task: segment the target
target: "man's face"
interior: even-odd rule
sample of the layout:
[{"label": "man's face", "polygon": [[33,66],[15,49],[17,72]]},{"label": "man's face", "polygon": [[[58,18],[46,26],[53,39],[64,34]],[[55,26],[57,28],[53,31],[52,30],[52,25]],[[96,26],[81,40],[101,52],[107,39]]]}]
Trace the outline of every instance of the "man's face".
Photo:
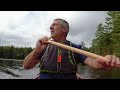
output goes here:
[{"label": "man's face", "polygon": [[53,21],[52,25],[50,27],[51,37],[54,38],[62,35],[63,31],[64,28],[62,26],[60,22],[61,21],[55,20],[57,21]]}]

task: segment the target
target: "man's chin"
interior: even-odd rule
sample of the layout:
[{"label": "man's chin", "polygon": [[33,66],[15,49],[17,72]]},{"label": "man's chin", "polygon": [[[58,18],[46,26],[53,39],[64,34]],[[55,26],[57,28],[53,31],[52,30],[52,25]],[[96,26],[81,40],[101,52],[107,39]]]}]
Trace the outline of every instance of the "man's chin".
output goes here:
[{"label": "man's chin", "polygon": [[53,34],[52,33],[51,38],[55,38],[55,35]]},{"label": "man's chin", "polygon": [[56,36],[55,35],[51,35],[51,37],[55,42],[55,38]]}]

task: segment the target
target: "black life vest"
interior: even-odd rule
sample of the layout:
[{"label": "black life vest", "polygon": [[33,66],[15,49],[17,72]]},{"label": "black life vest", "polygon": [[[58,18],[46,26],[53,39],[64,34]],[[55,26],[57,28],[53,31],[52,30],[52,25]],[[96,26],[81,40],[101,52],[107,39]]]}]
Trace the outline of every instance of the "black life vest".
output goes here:
[{"label": "black life vest", "polygon": [[[69,51],[54,45],[48,45],[47,49],[46,50],[41,59],[40,66],[40,72],[44,72],[55,73],[74,73],[72,72],[76,73],[77,71],[77,63],[79,62],[76,57],[75,55],[76,54],[71,51]],[[74,47],[73,46],[75,45],[69,41],[65,40],[67,41],[61,43]]]}]

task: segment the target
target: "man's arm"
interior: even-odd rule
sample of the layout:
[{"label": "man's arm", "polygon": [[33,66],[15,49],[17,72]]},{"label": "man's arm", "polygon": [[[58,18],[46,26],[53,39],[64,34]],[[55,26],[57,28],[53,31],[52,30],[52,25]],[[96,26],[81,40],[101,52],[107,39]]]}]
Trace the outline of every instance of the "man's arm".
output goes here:
[{"label": "man's arm", "polygon": [[25,57],[23,64],[24,69],[30,69],[34,67],[37,63],[39,63],[40,60],[38,58],[39,56],[35,49],[33,51]]},{"label": "man's arm", "polygon": [[114,55],[108,55],[104,56],[107,58],[107,61],[102,58],[97,59],[93,59],[89,57],[85,59],[84,63],[90,66],[91,67],[95,68],[96,69],[100,69],[109,70],[117,66],[118,65],[120,65],[120,59]]},{"label": "man's arm", "polygon": [[84,64],[86,64],[91,67],[97,69],[101,69],[101,67],[99,63],[98,63],[96,59],[93,59],[89,57],[85,59]]},{"label": "man's arm", "polygon": [[42,55],[46,48],[48,44],[46,41],[48,41],[49,38],[47,37],[43,37],[43,38],[38,40],[36,44],[36,48],[29,54],[25,57],[23,64],[23,68],[26,69],[30,69],[34,67],[39,61],[40,63],[39,56]]}]

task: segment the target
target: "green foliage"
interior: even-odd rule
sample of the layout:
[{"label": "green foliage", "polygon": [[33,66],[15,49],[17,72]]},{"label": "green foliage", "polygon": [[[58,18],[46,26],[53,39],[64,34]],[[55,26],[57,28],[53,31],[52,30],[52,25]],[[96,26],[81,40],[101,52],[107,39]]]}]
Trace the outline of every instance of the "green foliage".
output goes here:
[{"label": "green foliage", "polygon": [[13,59],[24,59],[26,56],[27,55],[32,51],[32,48],[30,47],[23,47],[25,48],[21,47],[7,46],[0,46],[0,58]]},{"label": "green foliage", "polygon": [[109,11],[107,12],[108,16],[109,17],[104,18],[106,19],[105,25],[104,25],[100,23],[98,26],[97,30],[95,34],[96,36],[94,40],[93,38],[91,49],[90,47],[90,51],[95,53],[98,54],[103,55],[110,54],[114,54],[120,57],[120,11]]}]

